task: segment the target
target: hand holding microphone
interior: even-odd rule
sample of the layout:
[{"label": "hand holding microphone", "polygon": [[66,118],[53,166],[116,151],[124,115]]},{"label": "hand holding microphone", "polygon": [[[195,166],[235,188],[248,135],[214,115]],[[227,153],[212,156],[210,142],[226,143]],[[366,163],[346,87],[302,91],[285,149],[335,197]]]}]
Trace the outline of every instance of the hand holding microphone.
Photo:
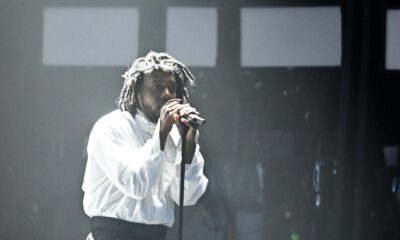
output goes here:
[{"label": "hand holding microphone", "polygon": [[206,121],[205,119],[199,116],[200,115],[198,111],[194,108],[192,107],[188,104],[183,104],[184,107],[179,111],[180,118],[179,119],[180,122],[190,127],[192,127],[196,128],[201,125],[204,125]]},{"label": "hand holding microphone", "polygon": [[186,116],[182,116],[180,119],[181,122],[189,126],[196,127],[200,126],[205,124],[206,120],[195,114],[189,114]]}]

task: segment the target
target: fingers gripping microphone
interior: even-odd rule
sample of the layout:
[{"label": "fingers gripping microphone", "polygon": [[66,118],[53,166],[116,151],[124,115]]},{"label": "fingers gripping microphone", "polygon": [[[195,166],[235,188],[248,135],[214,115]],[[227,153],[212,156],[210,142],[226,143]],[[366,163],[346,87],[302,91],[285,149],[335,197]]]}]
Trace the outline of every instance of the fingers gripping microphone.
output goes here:
[{"label": "fingers gripping microphone", "polygon": [[[183,116],[181,117],[181,122],[185,124],[188,124],[185,122],[187,121],[190,126],[195,127],[199,127],[197,126],[203,125],[205,124],[206,120],[195,114],[187,114],[189,115]],[[183,120],[187,120],[186,121],[182,121]]]}]

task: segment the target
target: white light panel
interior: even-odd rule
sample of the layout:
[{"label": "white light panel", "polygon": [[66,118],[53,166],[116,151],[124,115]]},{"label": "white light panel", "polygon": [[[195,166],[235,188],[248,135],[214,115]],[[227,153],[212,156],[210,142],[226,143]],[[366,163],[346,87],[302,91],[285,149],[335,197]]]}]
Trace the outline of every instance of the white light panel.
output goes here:
[{"label": "white light panel", "polygon": [[342,46],[341,35],[341,13],[339,7],[273,7],[269,8],[241,8],[241,65],[245,67],[275,67],[308,66],[337,66],[341,65],[341,51]]},{"label": "white light panel", "polygon": [[97,66],[126,66],[136,58],[138,53],[138,10],[135,8],[44,8],[43,55],[43,65]]},{"label": "white light panel", "polygon": [[180,60],[187,65],[194,66],[212,67],[216,65],[217,43],[217,13],[216,8],[192,7],[170,7],[167,11],[167,29],[166,48],[168,53]]},{"label": "white light panel", "polygon": [[391,70],[400,70],[400,10],[387,10],[386,35],[386,69]]}]

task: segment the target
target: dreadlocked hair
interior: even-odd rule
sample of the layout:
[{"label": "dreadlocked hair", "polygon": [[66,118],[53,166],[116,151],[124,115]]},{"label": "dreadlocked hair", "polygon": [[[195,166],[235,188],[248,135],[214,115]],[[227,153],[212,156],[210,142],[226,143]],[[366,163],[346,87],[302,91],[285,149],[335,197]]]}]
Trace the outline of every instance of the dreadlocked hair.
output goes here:
[{"label": "dreadlocked hair", "polygon": [[182,99],[182,102],[185,103],[189,97],[189,89],[195,86],[195,80],[193,75],[184,64],[166,53],[162,52],[159,53],[151,51],[146,56],[137,59],[129,66],[127,71],[122,76],[124,79],[124,84],[117,102],[118,108],[123,111],[129,111],[134,117],[137,111],[137,96],[139,87],[143,80],[144,72],[153,69],[158,69],[172,73],[175,77],[177,82],[177,90],[176,88],[177,97]]}]

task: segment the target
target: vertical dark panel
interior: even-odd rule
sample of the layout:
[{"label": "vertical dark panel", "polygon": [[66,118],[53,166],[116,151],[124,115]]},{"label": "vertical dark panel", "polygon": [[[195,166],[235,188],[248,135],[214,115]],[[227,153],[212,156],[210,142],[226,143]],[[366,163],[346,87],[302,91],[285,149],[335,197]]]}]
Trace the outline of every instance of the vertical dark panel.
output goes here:
[{"label": "vertical dark panel", "polygon": [[157,1],[148,1],[144,3],[139,5],[139,56],[144,56],[147,52],[151,50],[156,51],[165,51],[166,45],[166,5]]}]

